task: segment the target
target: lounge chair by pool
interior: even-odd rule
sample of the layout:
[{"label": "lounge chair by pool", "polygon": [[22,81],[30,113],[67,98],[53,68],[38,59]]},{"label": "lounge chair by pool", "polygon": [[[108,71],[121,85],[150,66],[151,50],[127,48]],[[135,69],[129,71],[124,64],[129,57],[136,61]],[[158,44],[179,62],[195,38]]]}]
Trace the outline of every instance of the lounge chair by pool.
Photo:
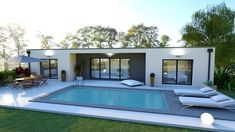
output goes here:
[{"label": "lounge chair by pool", "polygon": [[216,95],[209,98],[190,97],[181,97],[180,95],[179,100],[182,104],[182,105],[189,106],[195,106],[206,107],[223,108],[228,108],[234,106],[235,106],[235,100],[227,96],[220,94],[221,95]]},{"label": "lounge chair by pool", "polygon": [[179,96],[189,96],[204,97],[211,97],[211,96],[219,94],[217,91],[209,87],[205,87],[197,90],[187,89],[174,89],[174,93]]}]

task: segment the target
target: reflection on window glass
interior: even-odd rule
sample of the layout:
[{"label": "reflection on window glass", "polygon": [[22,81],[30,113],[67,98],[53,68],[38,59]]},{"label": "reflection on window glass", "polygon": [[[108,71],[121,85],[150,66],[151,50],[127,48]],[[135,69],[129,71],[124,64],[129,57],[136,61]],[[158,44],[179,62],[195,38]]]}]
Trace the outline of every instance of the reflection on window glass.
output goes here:
[{"label": "reflection on window glass", "polygon": [[174,60],[164,60],[163,63],[163,83],[176,83],[176,61]]},{"label": "reflection on window glass", "polygon": [[91,59],[91,77],[94,78],[99,78],[99,59],[95,58],[96,59]]},{"label": "reflection on window glass", "polygon": [[164,60],[163,63],[163,83],[170,84],[179,84],[188,85],[192,84],[192,60]]},{"label": "reflection on window glass", "polygon": [[119,72],[120,74],[119,63],[120,65],[119,61],[120,63],[119,59],[111,59],[111,72],[110,70],[111,74],[111,79],[119,79],[119,74],[120,76]]},{"label": "reflection on window glass", "polygon": [[178,72],[177,83],[180,84],[191,84],[192,78],[192,61],[188,61],[180,60],[178,62]]},{"label": "reflection on window glass", "polygon": [[121,59],[121,79],[126,79],[130,78],[130,59]]},{"label": "reflection on window glass", "polygon": [[91,60],[91,78],[111,79],[126,79],[130,78],[130,59],[116,58],[94,58],[92,59]]},{"label": "reflection on window glass", "polygon": [[101,69],[101,78],[105,78],[103,79],[109,78],[109,59],[100,59],[101,66],[100,64],[101,68],[100,71]]},{"label": "reflection on window glass", "polygon": [[41,75],[42,75],[47,78],[56,79],[58,78],[58,61],[55,59],[43,59],[43,60],[40,64],[41,71]]}]

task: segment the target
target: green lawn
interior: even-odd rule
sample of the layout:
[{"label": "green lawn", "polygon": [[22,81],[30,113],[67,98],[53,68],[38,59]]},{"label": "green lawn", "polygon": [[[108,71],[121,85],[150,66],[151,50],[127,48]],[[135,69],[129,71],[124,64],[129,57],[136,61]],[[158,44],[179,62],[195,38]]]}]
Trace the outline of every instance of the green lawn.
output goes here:
[{"label": "green lawn", "polygon": [[62,131],[91,132],[179,132],[186,132],[197,131],[195,130],[183,129],[177,128],[160,126],[154,125],[150,125],[138,123],[133,123],[116,121],[100,119],[80,117],[78,116],[73,116],[58,114],[30,111],[24,110],[20,110],[4,108],[0,108],[0,131],[3,132],[11,131],[14,132],[20,132],[31,131],[35,132],[39,131],[48,132],[54,131],[58,132]]}]

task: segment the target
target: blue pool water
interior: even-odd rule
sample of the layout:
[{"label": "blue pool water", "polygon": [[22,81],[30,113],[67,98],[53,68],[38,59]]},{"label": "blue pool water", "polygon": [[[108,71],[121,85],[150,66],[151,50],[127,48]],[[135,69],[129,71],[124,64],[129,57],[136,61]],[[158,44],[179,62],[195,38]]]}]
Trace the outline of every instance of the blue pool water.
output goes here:
[{"label": "blue pool water", "polygon": [[94,107],[108,108],[117,109],[131,110],[142,111],[150,112],[161,111],[166,111],[167,109],[167,105],[163,95],[162,91],[153,90],[131,89],[103,87],[90,87],[86,86],[80,87],[73,86],[69,88],[65,88],[64,90],[56,92],[40,99],[41,102],[55,103],[73,105],[89,106]]}]

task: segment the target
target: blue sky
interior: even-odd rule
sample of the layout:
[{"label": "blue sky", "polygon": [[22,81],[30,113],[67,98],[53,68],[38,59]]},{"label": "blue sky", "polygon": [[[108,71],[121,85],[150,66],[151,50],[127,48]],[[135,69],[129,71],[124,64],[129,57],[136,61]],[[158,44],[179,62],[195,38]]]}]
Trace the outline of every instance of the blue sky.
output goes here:
[{"label": "blue sky", "polygon": [[[37,32],[40,31],[45,34],[52,35],[55,39],[56,42],[62,41],[66,33],[73,33],[79,28],[86,26],[96,26],[94,25],[110,26],[115,28],[119,31],[126,31],[133,25],[143,23],[148,26],[152,25],[159,27],[159,37],[164,34],[168,35],[172,39],[171,46],[179,46],[178,40],[182,37],[180,31],[185,24],[191,21],[191,17],[193,13],[201,9],[205,9],[209,5],[217,5],[223,2],[223,0],[61,0],[57,1],[53,0],[33,0],[35,1],[27,0],[2,0],[1,4],[0,13],[1,18],[0,25],[3,26],[9,23],[18,23],[26,28],[26,35],[29,44],[28,48],[40,48],[40,44],[39,40],[36,36]],[[235,0],[225,0],[226,5],[235,11]]]}]

